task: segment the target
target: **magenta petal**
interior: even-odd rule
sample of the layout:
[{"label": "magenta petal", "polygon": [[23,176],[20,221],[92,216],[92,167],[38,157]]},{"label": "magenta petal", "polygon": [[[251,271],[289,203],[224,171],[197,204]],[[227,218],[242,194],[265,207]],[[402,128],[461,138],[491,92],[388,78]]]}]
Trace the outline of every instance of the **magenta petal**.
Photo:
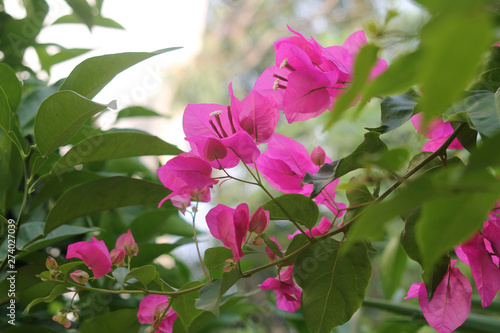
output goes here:
[{"label": "magenta petal", "polygon": [[[281,109],[283,104],[283,96],[285,92],[285,89],[273,89],[277,80],[280,81],[275,75],[285,78],[289,75],[289,71],[280,68],[276,66],[273,66],[266,69],[258,78],[254,85],[253,90],[258,92],[263,95],[271,97],[274,101],[276,103],[277,107]],[[283,85],[286,85],[286,82],[282,82]]]},{"label": "magenta petal", "polygon": [[470,265],[472,274],[479,294],[481,296],[482,306],[485,307],[489,306],[499,290],[500,290],[500,270],[492,260],[491,256],[485,246],[484,237],[479,234],[477,234],[466,243],[461,245],[460,248],[467,257]]},{"label": "magenta petal", "polygon": [[330,230],[332,226],[332,222],[326,217],[322,217],[322,218],[319,224],[311,229],[311,235],[315,237],[316,236],[318,236],[326,234]]},{"label": "magenta petal", "polygon": [[293,266],[289,266],[286,270],[280,272],[280,278],[269,278],[264,281],[264,283],[260,285],[261,290],[271,289],[275,290],[277,301],[276,307],[284,311],[294,312],[300,307],[301,303],[301,297],[302,291],[295,283],[292,278]]},{"label": "magenta petal", "polygon": [[424,286],[424,282],[419,282],[421,283],[413,283],[407,293],[407,296],[403,299],[415,298],[413,297],[418,297],[420,288]]},{"label": "magenta petal", "polygon": [[[183,129],[186,137],[195,136],[202,136],[215,137],[216,135],[213,129],[208,122],[214,117],[209,116],[213,111],[222,111],[227,109],[227,107],[219,104],[188,104],[184,112],[183,117]],[[223,125],[227,125],[229,123],[226,117],[221,117],[222,122],[223,120]]]},{"label": "magenta petal", "polygon": [[66,257],[67,259],[72,258],[78,258],[84,261],[84,262],[92,271],[96,279],[101,277],[106,274],[111,270],[111,261],[109,252],[104,242],[92,237],[92,241],[86,241],[74,243],[69,245]]},{"label": "magenta petal", "polygon": [[332,99],[329,89],[335,86],[338,76],[335,72],[324,73],[318,70],[310,69],[304,69],[292,72],[288,77],[288,83],[283,100],[283,107],[285,115],[289,123],[307,120],[315,117],[327,110],[332,105]]},{"label": "magenta petal", "polygon": [[270,219],[270,212],[264,210],[261,205],[250,217],[249,227],[249,231],[253,232],[257,234],[261,234],[267,227],[269,223]]},{"label": "magenta petal", "polygon": [[441,333],[447,333],[451,332],[460,326],[467,319],[471,306],[471,302],[472,288],[467,278],[460,272],[458,268],[453,267],[454,262],[453,260],[448,272],[438,286],[430,303],[427,299],[427,292],[424,285],[419,290],[419,303],[428,324]]},{"label": "magenta petal", "polygon": [[[139,305],[139,309],[137,315],[139,323],[144,324],[154,325],[158,315],[161,315],[168,305],[168,297],[164,295],[158,295],[152,294],[144,297],[141,301]],[[175,321],[178,316],[171,307],[167,312],[158,326],[157,330],[154,332],[167,333],[171,333]]]},{"label": "magenta petal", "polygon": [[242,101],[242,109],[239,115],[240,119],[240,124],[243,129],[250,134],[253,139],[258,143],[268,142],[272,137],[279,118],[279,111],[277,105],[271,97],[267,97],[255,91],[251,91]]}]

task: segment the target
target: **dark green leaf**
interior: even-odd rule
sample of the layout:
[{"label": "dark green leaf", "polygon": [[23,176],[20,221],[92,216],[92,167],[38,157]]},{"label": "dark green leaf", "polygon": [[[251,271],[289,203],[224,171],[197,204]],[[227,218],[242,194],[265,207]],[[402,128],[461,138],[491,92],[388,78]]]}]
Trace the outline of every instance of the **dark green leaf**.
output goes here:
[{"label": "dark green leaf", "polygon": [[95,317],[89,319],[83,322],[79,329],[79,333],[113,332],[128,333],[137,333],[141,326],[137,319],[137,309],[121,309],[116,311],[111,312]]},{"label": "dark green leaf", "polygon": [[388,148],[384,142],[379,139],[380,133],[373,132],[369,132],[364,134],[364,141],[349,155],[341,160],[330,163],[325,163],[314,176],[307,172],[305,176],[304,175],[303,184],[313,183],[314,187],[311,197],[315,197],[330,183],[336,179],[352,171],[365,166],[367,160],[371,154],[374,154],[387,151]]},{"label": "dark green leaf", "polygon": [[[151,240],[151,239],[164,234],[181,236],[186,237],[193,237],[193,227],[178,215],[178,209],[173,207],[169,209],[157,209],[150,211],[146,211],[136,216],[130,225],[130,228],[136,242],[145,242]],[[162,208],[167,205],[163,204]]]},{"label": "dark green leaf", "polygon": [[230,249],[223,247],[214,247],[212,248],[208,248],[205,252],[203,261],[205,265],[210,272],[219,266],[225,263],[227,259],[233,258],[232,252]]},{"label": "dark green leaf", "polygon": [[88,215],[93,213],[115,208],[134,205],[149,204],[157,204],[170,192],[161,185],[137,179],[122,177],[111,177],[88,182],[75,186],[63,194],[55,204],[49,213],[44,230],[45,235],[59,226],[64,224],[76,218]]},{"label": "dark green leaf", "polygon": [[153,56],[178,49],[180,47],[173,47],[148,53],[146,52],[134,52],[99,56],[87,59],[74,68],[59,90],[72,90],[87,98],[91,99],[120,72],[140,62]]},{"label": "dark green leaf", "polygon": [[309,330],[313,333],[330,333],[334,327],[341,325],[348,321],[361,305],[371,276],[371,265],[365,243],[357,243],[350,246],[347,250],[342,248],[342,244],[332,239],[327,240],[309,248],[299,255],[294,266],[293,274],[299,285],[303,290],[301,308]]},{"label": "dark green leaf", "polygon": [[111,132],[96,136],[93,136],[75,145],[53,166],[52,173],[56,173],[76,165],[111,159],[152,155],[176,155],[182,153],[178,148],[162,140],[155,136],[140,132]]},{"label": "dark green leaf", "polygon": [[356,57],[353,74],[353,82],[346,92],[341,95],[340,96],[335,103],[329,120],[325,127],[327,130],[336,121],[340,118],[345,111],[349,108],[359,94],[366,83],[371,70],[377,60],[377,55],[379,48],[373,45],[368,44],[361,49]]},{"label": "dark green leaf", "polygon": [[216,279],[212,280],[209,284],[203,287],[200,291],[200,297],[195,304],[196,308],[202,310],[211,312],[218,317],[220,314],[220,304],[222,296],[242,277],[237,270],[230,270],[232,271],[222,273],[222,279]]},{"label": "dark green leaf", "polygon": [[407,163],[409,158],[409,152],[406,148],[400,147],[402,148],[395,148],[382,153],[378,155],[373,156],[373,159],[369,160],[369,164],[370,163],[379,167],[385,170],[395,172],[402,169]]},{"label": "dark green leaf", "polygon": [[[349,206],[351,207],[369,203],[375,200],[374,198],[366,186],[358,181],[356,178],[352,178],[349,183],[350,187],[346,190],[346,196],[349,202]],[[351,222],[365,209],[364,205],[356,208],[348,210],[344,216],[344,225]]]},{"label": "dark green leaf", "polygon": [[422,259],[418,245],[416,241],[415,232],[415,227],[418,220],[420,216],[420,209],[417,209],[403,216],[404,223],[405,221],[405,226],[401,234],[401,244],[406,253],[408,257],[417,262],[422,263]]},{"label": "dark green leaf", "polygon": [[37,147],[44,156],[46,156],[68,141],[72,136],[76,134],[86,121],[96,114],[114,105],[104,105],[96,103],[71,91],[61,91],[52,95],[44,101],[41,105],[35,120],[35,126],[34,130]]},{"label": "dark green leaf", "polygon": [[[470,152],[475,149],[476,149],[476,145],[478,136],[478,131],[477,131],[473,129],[467,124],[465,124],[464,128],[460,131],[457,137],[457,138],[464,148],[465,148]],[[452,127],[455,129],[462,123],[459,122],[451,122]]]},{"label": "dark green leaf", "polygon": [[381,126],[377,128],[367,128],[371,131],[376,131],[381,133],[385,133],[399,127],[409,120],[413,114],[415,106],[420,99],[420,95],[413,90],[411,90],[405,94],[394,96],[385,97],[381,103]]},{"label": "dark green leaf", "polygon": [[[315,202],[303,195],[294,193],[290,194],[285,194],[274,199],[280,204],[278,205],[273,199],[263,205],[263,209],[270,211],[270,220],[289,220],[290,216],[297,222],[309,229],[315,226],[319,216],[319,210]],[[279,207],[281,206],[289,215],[289,216]]]},{"label": "dark green leaf", "polygon": [[271,240],[267,234],[263,233],[259,235],[264,241],[267,247],[277,256],[281,258],[283,257],[283,253],[280,248],[278,244],[275,241]]},{"label": "dark green leaf", "polygon": [[144,107],[138,106],[133,106],[122,109],[117,116],[117,120],[130,117],[164,117],[164,116],[150,109]]},{"label": "dark green leaf", "polygon": [[468,170],[471,172],[485,168],[489,166],[495,167],[500,165],[500,145],[497,143],[500,142],[500,132],[494,136],[488,139],[485,139],[480,147],[472,153],[470,157],[470,161],[468,165]]},{"label": "dark green leaf", "polygon": [[0,87],[2,87],[8,100],[8,103],[12,112],[16,111],[21,101],[22,93],[22,85],[16,75],[14,71],[10,66],[5,63],[1,62],[0,65]]},{"label": "dark green leaf", "polygon": [[163,254],[167,254],[178,247],[186,244],[191,243],[194,241],[192,238],[182,238],[174,243],[170,244],[160,244],[142,243],[138,243],[139,251],[138,255],[135,257],[133,257],[133,264],[138,266],[150,264],[155,259]]},{"label": "dark green leaf", "polygon": [[28,151],[28,146],[21,132],[19,123],[16,116],[12,112],[10,108],[8,99],[4,90],[0,85],[0,127],[12,141],[16,146],[20,152],[27,153]]},{"label": "dark green leaf", "polygon": [[[196,300],[199,296],[199,291],[196,291],[181,295],[175,298],[172,304],[172,307],[179,317],[185,329],[187,329],[193,320],[203,312],[203,311],[196,308],[195,305]],[[185,290],[198,286],[202,283],[198,281],[193,281],[183,286],[180,290]]]},{"label": "dark green leaf", "polygon": [[77,261],[71,262],[61,265],[59,268],[62,274],[65,276],[73,270],[73,268],[74,268],[85,263],[81,260],[79,260]]},{"label": "dark green leaf", "polygon": [[42,302],[48,303],[51,302],[61,295],[71,291],[69,289],[62,285],[59,284],[54,287],[48,296],[42,298],[38,298],[31,301],[24,311],[26,315],[32,307]]},{"label": "dark green leaf", "polygon": [[[65,61],[89,52],[92,49],[81,49],[77,48],[67,49],[62,47],[58,45],[46,45],[40,44],[35,47],[35,49],[37,52],[40,62],[42,69],[49,73],[52,66]],[[47,50],[50,47],[54,47],[59,48],[58,52],[54,54],[49,54]]]}]

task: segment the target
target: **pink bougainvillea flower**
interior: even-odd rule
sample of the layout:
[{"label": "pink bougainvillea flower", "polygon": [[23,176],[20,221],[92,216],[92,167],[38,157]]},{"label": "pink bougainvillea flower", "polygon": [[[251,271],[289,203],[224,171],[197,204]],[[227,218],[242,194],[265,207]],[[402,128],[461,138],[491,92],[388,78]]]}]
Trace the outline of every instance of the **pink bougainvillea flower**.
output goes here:
[{"label": "pink bougainvillea flower", "polygon": [[265,211],[261,205],[250,217],[249,228],[249,232],[253,232],[257,234],[259,234],[263,233],[266,228],[268,227],[270,219],[270,213],[269,211]]},{"label": "pink bougainvillea flower", "polygon": [[[440,119],[436,117],[428,124],[427,130],[423,133],[423,113],[415,114],[411,119],[414,126],[419,133],[432,140],[426,142],[421,150],[424,151],[435,152],[449,137],[453,132],[453,128],[449,122],[444,122]],[[458,139],[453,140],[448,149],[454,149],[463,150],[464,148],[458,140]]]},{"label": "pink bougainvillea flower", "polygon": [[279,110],[277,104],[270,96],[266,96],[254,90],[253,90],[241,101],[234,97],[232,100],[232,107],[236,109],[239,116],[239,122],[241,127],[254,139],[257,144],[268,142],[273,136],[279,117]]},{"label": "pink bougainvillea flower", "polygon": [[285,136],[276,133],[273,138],[268,144],[268,149],[258,158],[256,162],[258,170],[274,189],[287,193],[299,193],[307,195],[311,193],[312,189],[312,185],[302,185],[302,179],[306,172],[314,174],[318,171],[319,167],[312,162],[309,153],[303,145]]},{"label": "pink bougainvillea flower", "polygon": [[246,203],[242,203],[235,209],[220,204],[210,210],[206,216],[206,220],[211,234],[217,239],[221,240],[224,246],[232,250],[234,262],[238,260],[244,255],[241,248],[249,229],[249,222],[250,222],[248,205]]},{"label": "pink bougainvillea flower", "polygon": [[128,230],[125,234],[120,235],[116,242],[115,247],[117,249],[123,249],[126,255],[130,255],[137,256],[138,252],[138,247],[136,243],[130,230],[129,228]]},{"label": "pink bougainvillea flower", "polygon": [[[144,297],[139,304],[139,309],[137,314],[138,320],[141,324],[147,324],[157,326],[157,329],[153,333],[171,333],[173,325],[178,315],[172,308],[169,308],[165,315],[161,317],[167,308],[169,303],[168,301],[168,297],[164,295],[158,295],[152,294]],[[158,324],[159,319],[162,321]]]},{"label": "pink bougainvillea flower", "polygon": [[[266,254],[271,262],[275,261],[274,260],[279,258],[277,254],[275,254],[266,244],[265,248]],[[282,248],[280,244],[277,239],[273,236],[269,238],[271,239],[270,240],[277,244],[277,245],[282,252]]]},{"label": "pink bougainvillea flower", "polygon": [[164,166],[160,167],[157,171],[160,180],[164,186],[173,191],[159,203],[159,208],[165,201],[176,197],[178,200],[185,199],[182,203],[186,202],[187,195],[190,197],[187,200],[190,204],[190,198],[197,199],[192,194],[203,193],[203,195],[198,197],[199,201],[207,200],[207,191],[208,193],[208,202],[210,198],[208,189],[218,182],[218,181],[211,178],[212,171],[212,167],[209,163],[198,156],[190,153],[182,153],[167,162]]},{"label": "pink bougainvillea flower", "polygon": [[232,103],[229,107],[217,104],[190,104],[186,107],[183,118],[183,127],[186,138],[190,143],[193,153],[205,159],[215,168],[229,168],[234,167],[238,164],[240,160],[246,163],[252,163],[256,160],[260,153],[251,135],[240,127],[238,110],[241,103],[234,96],[232,92],[232,86],[228,85]]},{"label": "pink bougainvillea flower", "polygon": [[324,205],[328,208],[338,217],[342,216],[344,213],[344,211],[339,211],[339,209],[346,208],[346,205],[335,201],[335,195],[337,186],[340,180],[338,179],[328,184],[322,191],[321,191],[319,195],[312,200],[318,204]]},{"label": "pink bougainvillea flower", "polygon": [[[305,230],[304,232],[309,236],[315,237],[318,236],[328,233],[333,226],[333,223],[326,217],[322,217],[319,224],[311,229],[309,230]],[[291,239],[297,235],[302,233],[298,229],[297,231],[290,235],[288,235],[288,238]]]},{"label": "pink bougainvillea flower", "polygon": [[277,308],[288,312],[294,312],[300,307],[301,303],[301,298],[302,290],[297,286],[293,280],[293,266],[289,266],[286,270],[280,272],[279,277],[266,279],[260,286],[261,290],[273,289],[275,291],[277,299]]},{"label": "pink bougainvillea flower", "polygon": [[[495,256],[493,251],[488,251],[492,249],[491,243],[482,235],[477,233],[468,241],[455,249],[456,253],[460,260],[469,265],[479,294],[481,298],[482,308],[489,306],[500,289],[500,269],[498,266],[498,257]],[[499,230],[494,230],[495,226],[489,225],[485,223],[486,227],[482,230],[495,239],[500,235]]]},{"label": "pink bougainvillea flower", "polygon": [[92,270],[95,279],[99,278],[108,273],[111,269],[111,261],[109,252],[104,242],[93,237],[92,236],[92,241],[84,241],[71,244],[68,247],[66,258],[78,258],[84,261],[88,268]]},{"label": "pink bougainvillea flower", "polygon": [[440,333],[447,333],[451,332],[460,326],[467,319],[471,306],[471,302],[472,288],[467,278],[462,274],[458,268],[454,267],[456,260],[452,260],[447,272],[442,281],[438,286],[430,303],[427,298],[427,292],[424,282],[418,283],[414,283],[409,290],[405,299],[417,297],[424,316],[429,324]]}]

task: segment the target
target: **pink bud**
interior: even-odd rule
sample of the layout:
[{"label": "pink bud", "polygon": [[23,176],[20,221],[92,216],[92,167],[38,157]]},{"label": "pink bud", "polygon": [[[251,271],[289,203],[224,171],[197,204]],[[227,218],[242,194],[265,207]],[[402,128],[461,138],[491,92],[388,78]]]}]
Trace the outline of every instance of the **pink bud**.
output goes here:
[{"label": "pink bud", "polygon": [[59,265],[58,265],[56,260],[52,257],[49,256],[46,261],[46,267],[51,271],[55,271],[59,269]]},{"label": "pink bud", "polygon": [[322,166],[325,162],[326,156],[325,151],[319,146],[315,148],[314,149],[311,154],[311,159],[314,164],[318,166]]},{"label": "pink bud", "polygon": [[121,249],[114,249],[110,252],[110,256],[112,265],[119,266],[123,263],[125,256],[125,251]]},{"label": "pink bud", "polygon": [[88,280],[89,279],[89,275],[87,272],[80,270],[76,270],[70,274],[70,277],[76,282],[81,284],[85,284]]},{"label": "pink bud", "polygon": [[124,250],[126,255],[132,255],[136,256],[138,252],[138,248],[132,235],[130,229],[128,229],[127,233],[121,235],[116,242],[115,247],[116,249],[120,249]]},{"label": "pink bud", "polygon": [[68,320],[65,314],[63,315],[56,315],[52,317],[52,321],[53,320],[58,323],[62,325],[66,328],[69,328],[71,325],[71,321]]},{"label": "pink bud", "polygon": [[269,211],[265,211],[261,206],[251,215],[249,225],[249,230],[250,232],[254,232],[257,234],[261,234],[267,227],[269,223],[270,218],[270,214]]}]

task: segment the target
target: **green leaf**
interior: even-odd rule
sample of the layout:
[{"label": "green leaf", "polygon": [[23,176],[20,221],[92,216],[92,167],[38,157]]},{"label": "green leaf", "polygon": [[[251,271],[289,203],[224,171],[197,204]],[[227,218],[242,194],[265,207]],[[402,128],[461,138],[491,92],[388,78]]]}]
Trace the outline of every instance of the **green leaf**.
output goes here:
[{"label": "green leaf", "polygon": [[143,212],[135,217],[135,219],[130,223],[130,228],[136,242],[146,242],[160,235],[164,235],[164,234],[181,236],[186,237],[193,237],[193,230],[192,226],[179,216],[177,208],[164,209],[165,203],[161,209],[157,209]]},{"label": "green leaf", "polygon": [[98,92],[114,78],[117,74],[134,65],[153,56],[179,49],[179,47],[174,47],[151,52],[133,52],[99,56],[90,58],[77,65],[66,79],[59,90],[71,90],[90,99],[96,96]]},{"label": "green leaf", "polygon": [[[125,30],[125,29],[122,25],[115,21],[109,18],[104,17],[99,15],[100,16],[94,16],[93,19],[93,26],[98,26],[118,29]],[[63,16],[59,17],[56,21],[52,23],[52,25],[59,24],[75,24],[81,23],[81,21],[77,16],[73,14]]]},{"label": "green leaf", "polygon": [[[285,194],[274,199],[277,201],[270,200],[263,205],[263,209],[270,211],[270,220],[288,220],[290,215],[297,222],[309,229],[315,226],[319,216],[319,210],[315,202],[303,195],[294,193],[290,194]],[[284,213],[280,206],[287,211],[289,215]],[[279,202],[279,206],[276,202]]]},{"label": "green leaf", "polygon": [[81,333],[112,332],[129,333],[134,333],[138,332],[141,326],[137,320],[137,309],[120,309],[120,310],[109,312],[105,314],[85,320],[80,327],[78,331]]},{"label": "green leaf", "polygon": [[[353,177],[348,184],[350,185],[346,191],[346,196],[349,202],[349,206],[356,206],[369,203],[374,201],[374,197],[366,186]],[[352,222],[365,208],[364,205],[356,208],[348,210],[345,214],[343,219],[345,224]]]},{"label": "green leaf", "polygon": [[278,244],[274,241],[270,239],[268,235],[264,233],[263,233],[259,235],[264,241],[267,247],[268,248],[277,256],[281,259],[284,255]]},{"label": "green leaf", "polygon": [[405,226],[401,234],[401,244],[408,257],[417,262],[422,263],[422,259],[418,245],[416,241],[415,232],[415,227],[418,220],[420,216],[420,209],[417,209],[403,216],[404,223],[405,221]]},{"label": "green leaf", "polygon": [[497,179],[486,171],[466,174],[456,183],[456,173],[450,172],[441,176],[441,184],[436,182],[436,187],[443,189],[447,184],[450,189],[441,195],[434,195],[432,200],[426,200],[423,204],[420,217],[416,227],[416,240],[422,255],[423,263],[425,268],[431,267],[438,259],[454,246],[468,239],[483,223],[487,218],[488,213],[498,199],[500,192],[500,185]]},{"label": "green leaf", "polygon": [[[35,48],[39,58],[42,69],[49,73],[52,66],[65,61],[89,52],[92,49],[85,49],[75,48],[67,49],[58,45],[48,44],[38,44]],[[47,50],[50,47],[55,47],[59,49],[58,53],[53,54],[49,54]]]},{"label": "green leaf", "polygon": [[368,45],[363,46],[356,57],[354,67],[352,84],[347,90],[346,92],[339,96],[339,97],[335,103],[330,118],[324,128],[328,129],[333,123],[339,119],[342,115],[351,105],[359,94],[366,83],[371,70],[377,60],[377,55],[379,48],[373,45],[368,44]]},{"label": "green leaf", "polygon": [[385,170],[395,172],[402,169],[407,163],[409,158],[410,153],[405,147],[401,147],[399,148],[394,148],[378,155],[373,156],[369,163],[377,166]]},{"label": "green leaf", "polygon": [[[185,329],[187,329],[194,319],[200,315],[203,311],[196,308],[195,305],[196,300],[199,296],[199,290],[178,296],[172,303],[173,310],[177,313]],[[180,290],[184,290],[192,288],[198,286],[202,283],[198,281],[193,281],[183,286]]]},{"label": "green leaf", "polygon": [[233,258],[232,252],[230,249],[223,247],[214,247],[212,248],[208,248],[205,252],[203,260],[205,265],[210,272],[219,266],[225,263],[227,259]]},{"label": "green leaf", "polygon": [[348,321],[361,305],[364,298],[371,274],[371,266],[366,245],[362,243],[352,244],[347,250],[343,248],[342,244],[332,239],[327,240],[308,248],[298,256],[294,267],[293,274],[299,286],[303,289],[301,306],[304,318],[309,329],[313,333],[330,333],[334,327],[341,325]]},{"label": "green leaf", "polygon": [[52,173],[56,173],[76,165],[111,159],[153,155],[177,155],[183,152],[176,147],[166,142],[155,136],[140,132],[116,132],[106,133],[106,132],[101,135],[93,136],[75,145],[53,166]]},{"label": "green leaf", "polygon": [[142,243],[138,243],[139,251],[138,255],[133,258],[134,265],[146,265],[151,263],[155,259],[163,254],[167,254],[178,247],[195,241],[191,238],[182,238],[171,244],[160,244]]},{"label": "green leaf", "polygon": [[112,273],[113,277],[117,280],[117,282],[121,288],[127,280],[126,278],[127,276],[130,272],[127,268],[121,267],[120,268],[116,268]]},{"label": "green leaf", "polygon": [[122,177],[111,177],[96,180],[84,183],[71,188],[61,196],[49,213],[47,219],[44,232],[46,234],[58,227],[76,218],[98,212],[120,207],[145,204],[157,204],[170,192],[161,185],[137,179]]},{"label": "green leaf", "polygon": [[409,120],[413,114],[415,106],[418,102],[420,98],[419,94],[413,90],[411,90],[403,95],[391,96],[384,98],[380,105],[381,107],[381,126],[377,128],[367,128],[368,130],[383,133],[390,131],[399,127]]},{"label": "green leaf", "polygon": [[130,117],[166,117],[150,109],[144,107],[138,106],[132,106],[122,109],[118,114],[116,120],[117,120]]},{"label": "green leaf", "polygon": [[[422,85],[422,106],[425,116],[428,121],[432,115],[442,114],[466,88],[475,75],[483,54],[490,46],[492,38],[492,26],[489,13],[482,9],[483,4],[479,2],[463,1],[447,7],[440,15],[435,15],[422,29],[421,47],[422,51],[422,62],[418,69]],[[460,36],[460,43],[456,43],[455,36]]]},{"label": "green leaf", "polygon": [[59,268],[62,274],[65,276],[76,267],[85,263],[81,260],[79,260],[77,261],[71,262],[61,265]]},{"label": "green leaf", "polygon": [[324,164],[314,176],[307,172],[303,179],[303,184],[308,184],[313,183],[314,187],[311,197],[312,199],[316,196],[330,183],[336,179],[354,170],[364,167],[368,158],[373,154],[387,151],[388,148],[384,142],[380,140],[380,133],[373,132],[369,132],[364,134],[364,141],[348,156],[340,160]]},{"label": "green leaf", "polygon": [[211,312],[218,317],[220,316],[220,304],[222,297],[241,277],[241,276],[237,270],[230,270],[232,271],[222,273],[222,279],[216,279],[212,280],[209,284],[200,289],[200,297],[195,304],[196,308],[202,310]]},{"label": "green leaf", "polygon": [[10,66],[5,63],[1,62],[0,65],[0,87],[2,87],[7,97],[9,106],[11,111],[14,112],[16,111],[21,101],[22,95],[22,84],[17,77],[15,72]]},{"label": "green leaf", "polygon": [[26,308],[23,313],[27,314],[32,307],[42,302],[48,303],[54,301],[57,297],[71,291],[69,289],[62,285],[58,284],[52,290],[48,296],[41,298],[34,299],[34,300],[30,302]]},{"label": "green leaf", "polygon": [[405,252],[400,244],[399,237],[392,237],[386,246],[382,255],[382,260],[380,266],[381,281],[385,297],[389,300],[393,296],[395,291],[400,287],[401,281],[406,267],[407,257]]},{"label": "green leaf", "polygon": [[91,27],[92,29],[94,16],[92,12],[92,9],[88,3],[87,0],[65,0],[68,5],[73,9],[73,12],[80,20],[82,22],[89,28],[90,31]]},{"label": "green leaf", "polygon": [[144,284],[144,286],[147,286],[150,282],[154,280],[156,275],[156,267],[152,265],[145,265],[147,266],[143,266],[131,269],[130,273],[126,274],[125,281],[127,281],[134,278],[138,280]]},{"label": "green leaf", "polygon": [[28,146],[21,132],[19,124],[16,116],[12,113],[10,108],[8,99],[4,90],[0,85],[0,127],[6,134],[16,146],[20,152],[27,154],[28,150]]},{"label": "green leaf", "polygon": [[35,120],[35,126],[34,130],[37,147],[44,157],[46,156],[68,141],[71,137],[75,135],[88,119],[109,107],[114,107],[114,105],[105,105],[96,103],[71,91],[61,91],[52,95],[44,101],[41,105]]},{"label": "green leaf", "polygon": [[483,169],[490,166],[492,167],[496,167],[500,166],[500,145],[497,143],[500,142],[500,133],[497,133],[496,135],[490,138],[485,139],[480,147],[471,154],[467,168],[469,172],[474,172],[474,171]]}]

